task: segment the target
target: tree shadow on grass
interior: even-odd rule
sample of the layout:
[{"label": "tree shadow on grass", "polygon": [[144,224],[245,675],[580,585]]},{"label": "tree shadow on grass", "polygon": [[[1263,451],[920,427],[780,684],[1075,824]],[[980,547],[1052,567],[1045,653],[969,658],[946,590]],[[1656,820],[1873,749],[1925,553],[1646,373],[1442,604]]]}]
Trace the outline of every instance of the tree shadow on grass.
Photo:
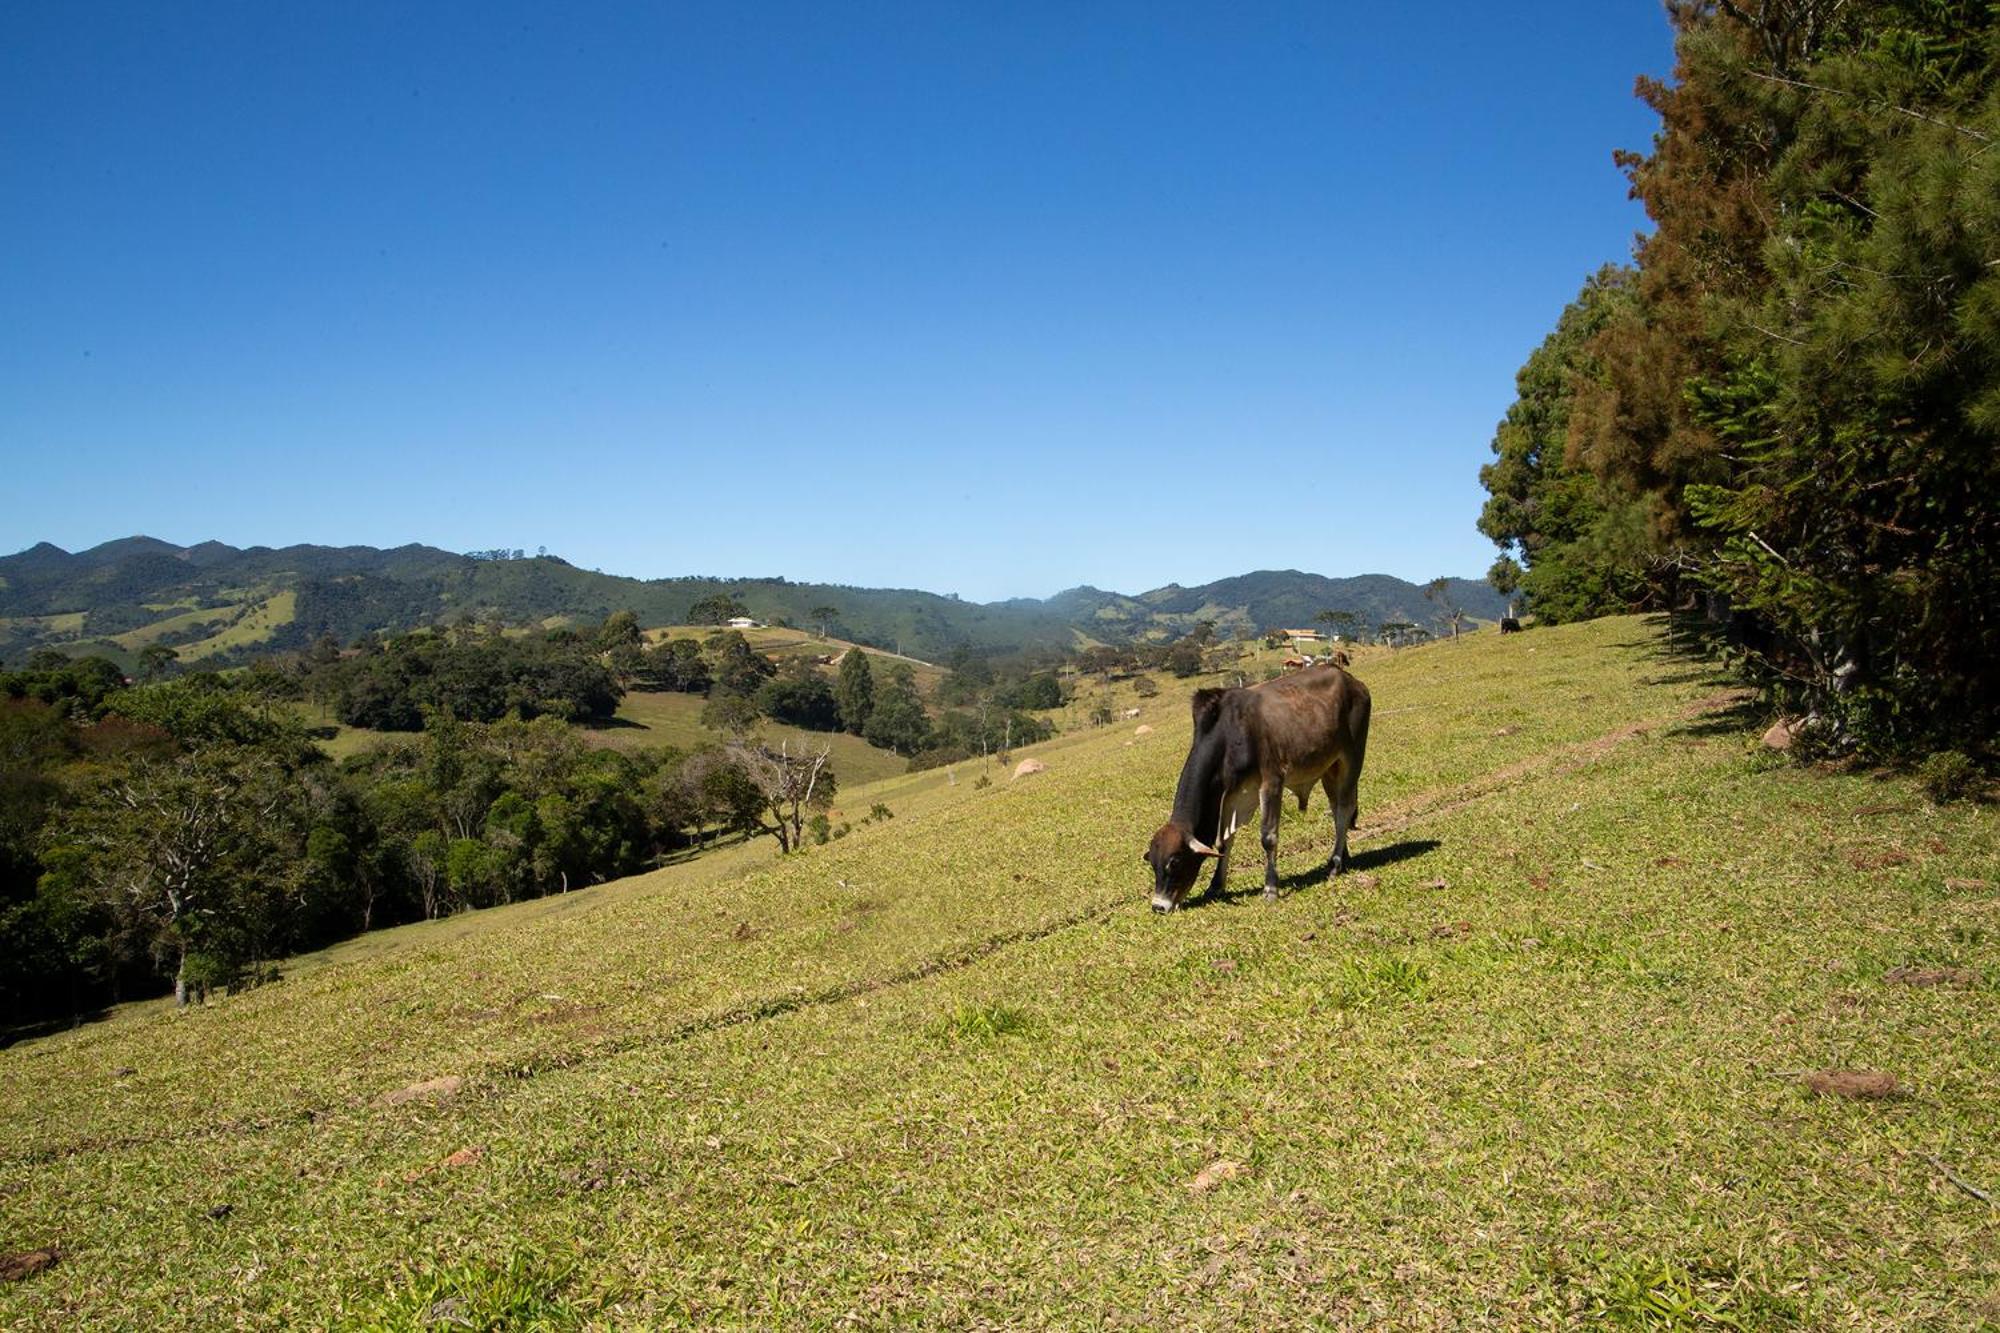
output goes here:
[{"label": "tree shadow on grass", "polygon": [[646,724],[627,718],[613,716],[613,717],[594,721],[584,724],[584,729],[593,731],[625,729],[651,730]]},{"label": "tree shadow on grass", "polygon": [[[1425,855],[1442,845],[1438,839],[1413,839],[1351,853],[1347,866],[1347,873],[1368,871]],[[1254,867],[1234,866],[1229,886],[1220,893],[1205,891],[1182,902],[1181,910],[1189,910],[1261,895],[1263,891],[1260,854]],[[1280,876],[1280,892],[1295,891],[1327,884],[1324,863],[1310,869]]]},{"label": "tree shadow on grass", "polygon": [[1746,698],[1710,711],[1696,718],[1664,728],[1659,734],[1671,738],[1708,738],[1747,735],[1758,731],[1765,723],[1764,711],[1755,699]]}]

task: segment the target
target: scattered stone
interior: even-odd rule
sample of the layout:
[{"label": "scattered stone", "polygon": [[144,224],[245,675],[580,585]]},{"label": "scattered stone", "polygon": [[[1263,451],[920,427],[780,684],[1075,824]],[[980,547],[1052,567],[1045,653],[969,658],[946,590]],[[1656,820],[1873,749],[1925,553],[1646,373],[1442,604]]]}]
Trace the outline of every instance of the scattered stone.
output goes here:
[{"label": "scattered stone", "polygon": [[1211,966],[1214,971],[1222,973],[1234,973],[1237,969],[1237,963],[1231,958],[1220,958],[1212,961]]},{"label": "scattered stone", "polygon": [[113,1070],[113,1077],[122,1079],[134,1076],[138,1072],[135,1067],[127,1066],[123,1066]]},{"label": "scattered stone", "polygon": [[1141,736],[1151,734],[1155,729],[1149,724],[1141,724],[1134,729],[1134,736]]},{"label": "scattered stone", "polygon": [[1047,766],[1043,762],[1036,759],[1029,758],[1021,761],[1016,767],[1012,776],[1014,780],[1024,776],[1045,771]]},{"label": "scattered stone", "polygon": [[1432,927],[1430,934],[1433,939],[1461,938],[1471,934],[1473,928],[1471,922],[1462,920],[1451,923],[1441,923]]},{"label": "scattered stone", "polygon": [[233,1212],[233,1205],[228,1203],[221,1203],[207,1210],[206,1215],[210,1220],[219,1221],[227,1219]]},{"label": "scattered stone", "polygon": [[1878,1071],[1856,1070],[1819,1070],[1808,1074],[1804,1081],[1808,1091],[1819,1096],[1833,1096],[1854,1100],[1886,1100],[1897,1096],[1903,1090],[1894,1075]]},{"label": "scattered stone", "polygon": [[440,1165],[444,1167],[459,1167],[469,1165],[479,1160],[485,1155],[486,1149],[482,1146],[468,1146],[452,1153],[441,1161]]},{"label": "scattered stone", "polygon": [[0,1281],[20,1281],[44,1271],[56,1265],[60,1257],[60,1251],[56,1246],[0,1256]]},{"label": "scattered stone", "polygon": [[1497,737],[1503,737],[1510,736],[1517,733],[1520,728],[1511,726],[1497,728],[1493,734]]},{"label": "scattered stone", "polygon": [[1766,747],[1779,752],[1787,751],[1792,747],[1794,740],[1793,720],[1780,718],[1762,736],[1761,743]]},{"label": "scattered stone", "polygon": [[463,1086],[464,1080],[461,1076],[450,1075],[420,1082],[384,1093],[376,1099],[376,1105],[395,1106],[422,1099],[442,1101],[456,1095]]},{"label": "scattered stone", "polygon": [[1242,1163],[1227,1159],[1217,1159],[1206,1166],[1189,1182],[1188,1189],[1194,1193],[1205,1193],[1222,1183],[1239,1177],[1247,1170]]},{"label": "scattered stone", "polygon": [[1900,966],[1886,971],[1883,977],[1885,983],[1905,985],[1918,988],[1929,988],[1941,986],[1968,987],[1976,986],[1980,975],[1971,969],[1953,966],[1929,968]]}]

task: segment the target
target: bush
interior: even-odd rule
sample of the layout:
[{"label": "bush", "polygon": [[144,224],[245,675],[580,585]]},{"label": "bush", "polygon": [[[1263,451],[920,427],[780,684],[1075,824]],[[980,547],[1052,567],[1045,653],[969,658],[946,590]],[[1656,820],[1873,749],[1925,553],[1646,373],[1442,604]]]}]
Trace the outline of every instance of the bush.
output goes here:
[{"label": "bush", "polygon": [[1981,777],[1978,768],[1964,753],[1956,751],[1939,751],[1929,755],[1920,766],[1917,774],[1919,782],[1928,797],[1935,803],[1944,804],[1964,798],[1973,792]]}]

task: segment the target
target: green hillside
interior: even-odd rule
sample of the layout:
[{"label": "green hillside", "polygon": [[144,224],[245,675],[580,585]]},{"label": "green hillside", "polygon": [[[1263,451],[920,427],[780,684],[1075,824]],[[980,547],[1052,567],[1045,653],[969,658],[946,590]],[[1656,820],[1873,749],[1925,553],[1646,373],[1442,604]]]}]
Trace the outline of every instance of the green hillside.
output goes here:
[{"label": "green hillside", "polygon": [[[96,1025],[0,1051],[0,1251],[59,1245],[55,1267],[0,1288],[0,1327],[88,1327],[775,1327],[1969,1327],[1996,1296],[1993,1210],[1970,1191],[2000,1182],[1997,968],[2000,838],[1991,806],[1930,807],[1903,779],[1773,766],[1723,709],[1731,695],[1631,618],[1366,655],[1356,666],[1376,699],[1354,874],[1325,884],[1326,810],[1285,815],[1282,900],[1266,905],[1246,863],[1227,897],[1155,918],[1138,853],[1167,808],[1188,735],[1184,704],[1037,747],[1044,773],[916,773],[840,793],[850,815],[882,800],[897,817],[780,861],[761,844],[562,897],[367,936],[289,968],[284,981],[184,1013],[145,1004]],[[1881,1101],[1812,1095],[1807,1075],[1831,1067],[1890,1072],[1898,1090]]]}]

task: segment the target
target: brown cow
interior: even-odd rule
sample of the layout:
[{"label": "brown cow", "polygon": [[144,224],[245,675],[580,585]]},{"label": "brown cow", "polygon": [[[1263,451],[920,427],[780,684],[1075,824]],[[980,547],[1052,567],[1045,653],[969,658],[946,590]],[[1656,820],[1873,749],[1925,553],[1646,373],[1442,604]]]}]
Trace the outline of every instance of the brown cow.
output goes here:
[{"label": "brown cow", "polygon": [[1274,899],[1278,887],[1276,847],[1282,794],[1291,788],[1303,812],[1313,783],[1322,784],[1331,805],[1336,837],[1326,872],[1338,875],[1347,860],[1347,834],[1358,818],[1358,782],[1364,759],[1371,704],[1367,687],[1338,666],[1324,664],[1246,688],[1198,690],[1193,697],[1194,738],[1176,790],[1171,818],[1154,834],[1144,859],[1154,868],[1153,910],[1175,911],[1198,875],[1201,861],[1212,857],[1217,863],[1209,891],[1220,891],[1225,884],[1232,838],[1255,804],[1261,807],[1261,839],[1265,854],[1265,896]]}]

